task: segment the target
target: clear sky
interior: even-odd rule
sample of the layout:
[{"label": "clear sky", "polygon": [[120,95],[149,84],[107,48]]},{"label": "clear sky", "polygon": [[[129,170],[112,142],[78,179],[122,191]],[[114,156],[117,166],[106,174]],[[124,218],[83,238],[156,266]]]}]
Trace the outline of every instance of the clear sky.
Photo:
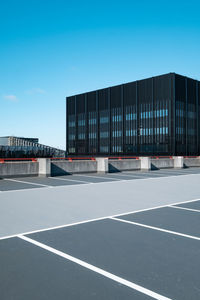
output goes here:
[{"label": "clear sky", "polygon": [[7,0],[0,3],[0,136],[11,135],[33,137],[39,137],[41,143],[65,149],[65,132],[66,128],[65,97],[74,94],[92,90],[170,72],[175,72],[200,80],[200,1],[158,0],[123,1],[103,0],[99,1],[37,0]]}]

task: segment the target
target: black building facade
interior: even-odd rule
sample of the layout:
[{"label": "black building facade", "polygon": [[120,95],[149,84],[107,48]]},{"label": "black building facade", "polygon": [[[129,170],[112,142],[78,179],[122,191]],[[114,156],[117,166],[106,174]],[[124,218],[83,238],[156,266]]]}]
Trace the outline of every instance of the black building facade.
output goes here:
[{"label": "black building facade", "polygon": [[141,156],[148,155],[200,155],[200,141],[199,137],[200,129],[200,82],[196,80],[173,73],[167,74],[99,90],[73,96],[65,98],[67,102],[66,147],[68,155],[90,155],[107,156],[112,155],[116,156],[131,155]]}]

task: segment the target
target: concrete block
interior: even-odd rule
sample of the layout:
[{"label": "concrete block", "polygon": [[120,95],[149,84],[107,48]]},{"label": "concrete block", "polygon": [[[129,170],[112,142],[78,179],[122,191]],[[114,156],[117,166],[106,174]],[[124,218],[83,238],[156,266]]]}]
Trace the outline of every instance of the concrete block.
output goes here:
[{"label": "concrete block", "polygon": [[97,172],[97,162],[94,160],[78,160],[74,161],[58,160],[60,161],[53,160],[51,163],[51,176],[59,176],[72,174],[87,173],[92,173]]},{"label": "concrete block", "polygon": [[196,157],[188,157],[183,159],[183,164],[184,168],[193,167],[200,167],[200,157],[198,156]]},{"label": "concrete block", "polygon": [[108,165],[109,171],[110,173],[115,172],[119,172],[129,170],[140,170],[141,168],[141,162],[138,158],[138,160],[134,159],[124,159],[118,160],[110,159]]},{"label": "concrete block", "polygon": [[107,173],[108,171],[108,158],[96,158],[97,166],[97,172],[100,173]]},{"label": "concrete block", "polygon": [[141,163],[141,170],[150,170],[151,168],[151,161],[149,157],[140,157]]},{"label": "concrete block", "polygon": [[24,161],[14,162],[16,161],[12,161],[10,162],[0,163],[0,178],[19,177],[34,176],[38,176],[38,168],[39,170],[38,162]]},{"label": "concrete block", "polygon": [[174,161],[174,168],[183,168],[184,166],[183,162],[184,164],[183,157],[181,156],[175,156],[173,157]]},{"label": "concrete block", "polygon": [[151,170],[156,170],[163,169],[174,168],[174,160],[169,158],[166,158],[154,159],[155,158],[151,159]]},{"label": "concrete block", "polygon": [[42,177],[52,176],[51,175],[51,160],[48,158],[38,158],[37,160],[39,164],[39,173],[38,175]]}]

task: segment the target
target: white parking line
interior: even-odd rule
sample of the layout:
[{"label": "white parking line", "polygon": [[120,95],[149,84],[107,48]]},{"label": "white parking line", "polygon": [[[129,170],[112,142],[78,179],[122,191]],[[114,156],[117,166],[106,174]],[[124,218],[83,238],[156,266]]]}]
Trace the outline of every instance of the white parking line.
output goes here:
[{"label": "white parking line", "polygon": [[[101,217],[87,220],[80,221],[78,222],[61,225],[51,227],[40,229],[35,230],[26,232],[23,232],[7,236],[1,237],[0,236],[0,240],[8,239],[16,237],[19,235],[27,235],[31,234],[36,233],[53,230],[61,228],[65,228],[78,225],[84,224],[92,222],[99,221],[111,218],[118,217],[141,212],[152,210],[154,210],[165,207],[169,207],[169,203],[164,205],[153,207],[132,211],[127,212],[125,213],[112,215],[106,216]],[[185,201],[173,203],[170,205],[175,205],[179,204],[190,203],[198,201],[200,201],[199,197],[198,199],[187,200]]]},{"label": "white parking line", "polygon": [[29,182],[20,180],[12,179],[5,179],[3,180],[9,181],[21,183],[23,183],[27,184],[40,186],[52,188],[52,186],[48,185],[41,184],[37,183]]},{"label": "white parking line", "polygon": [[102,269],[97,267],[77,258],[46,245],[46,244],[41,243],[27,237],[20,235],[18,237],[23,240],[27,242],[37,246],[48,251],[79,265],[94,272],[121,284],[153,298],[159,300],[173,300],[152,291],[132,282],[115,275]]},{"label": "white parking line", "polygon": [[126,223],[142,227],[150,229],[159,231],[172,234],[175,235],[176,235],[192,239],[196,240],[200,240],[200,237],[197,237],[181,233],[177,232],[164,229],[159,227],[155,227],[153,226],[147,225],[140,223],[135,222],[122,219],[113,217],[110,218],[110,219],[120,222]]},{"label": "white parking line", "polygon": [[176,206],[169,205],[169,207],[177,209],[185,210],[190,211],[196,212],[200,213],[200,210],[188,208]]},{"label": "white parking line", "polygon": [[48,177],[49,179],[53,179],[57,180],[66,181],[78,182],[83,183],[91,184],[91,182],[84,181],[73,179],[69,179],[65,178],[67,179],[63,178],[58,178],[52,177]]},{"label": "white parking line", "polygon": [[[89,177],[94,177],[108,179],[108,182],[93,182],[94,186],[96,184],[100,185],[101,184],[114,184],[117,182],[121,183],[122,182],[129,182],[132,180],[120,179],[122,180],[118,179],[109,177],[107,178],[105,177],[91,176]],[[177,176],[160,176],[162,177],[157,176],[155,177],[149,177],[133,178],[133,180],[162,180],[168,178],[177,178]],[[59,188],[63,188],[63,186],[73,188],[71,187],[75,188],[79,185],[83,186],[83,184],[77,184],[73,185],[69,185],[49,186],[47,184],[46,188],[53,188],[57,189]],[[27,188],[25,189],[7,190],[1,192],[4,193],[21,192],[29,190],[32,190]],[[195,176],[200,175],[200,174],[186,174],[186,176],[190,176],[195,175]],[[86,183],[84,186],[88,184],[90,184],[90,182],[84,182]],[[38,188],[34,188],[35,191]],[[113,179],[115,180],[110,180],[109,179]],[[6,180],[5,178],[4,180]],[[45,189],[45,186],[44,187]]]}]

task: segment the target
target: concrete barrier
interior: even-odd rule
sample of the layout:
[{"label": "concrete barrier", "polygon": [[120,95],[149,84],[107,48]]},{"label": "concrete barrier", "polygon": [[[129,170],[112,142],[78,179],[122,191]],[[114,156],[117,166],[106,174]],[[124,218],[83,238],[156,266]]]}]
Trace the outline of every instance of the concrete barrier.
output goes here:
[{"label": "concrete barrier", "polygon": [[100,173],[107,173],[108,171],[108,158],[96,158],[97,164],[97,172]]},{"label": "concrete barrier", "polygon": [[175,156],[173,157],[174,163],[174,168],[183,168],[184,167],[183,158],[184,157],[179,156]]},{"label": "concrete barrier", "polygon": [[140,157],[141,165],[141,170],[150,170],[151,168],[151,161],[149,157]]},{"label": "concrete barrier", "polygon": [[96,160],[75,160],[71,161],[63,160],[55,160],[51,161],[50,159],[42,158],[37,159],[37,162],[29,161],[6,161],[0,164],[0,178],[16,177],[35,176],[56,176],[80,173],[93,173],[100,172],[104,173],[111,172],[117,172],[129,170],[150,170],[170,168],[196,167],[200,167],[200,157],[190,157],[186,158],[175,156],[172,158],[162,158],[156,159],[148,157],[140,157],[140,159],[120,159],[96,158]]},{"label": "concrete barrier", "polygon": [[140,170],[141,166],[141,162],[140,160],[132,159],[123,159],[121,160],[109,160],[108,167],[109,172],[117,172],[129,170]]},{"label": "concrete barrier", "polygon": [[151,170],[163,169],[168,168],[174,168],[174,160],[169,158],[163,158],[159,159],[151,159]]},{"label": "concrete barrier", "polygon": [[0,178],[18,177],[33,176],[38,176],[39,170],[39,163],[37,162],[25,161],[15,162],[14,161],[10,162],[0,163]]},{"label": "concrete barrier", "polygon": [[200,167],[200,157],[195,157],[193,158],[183,158],[183,164],[185,168],[192,167]]},{"label": "concrete barrier", "polygon": [[62,160],[58,161],[52,161],[51,164],[51,176],[67,175],[71,174],[80,173],[88,173],[97,172],[97,161],[81,160],[71,161]]},{"label": "concrete barrier", "polygon": [[47,177],[51,175],[51,160],[48,158],[38,158],[37,160],[39,164],[39,173],[38,175],[42,177]]}]

